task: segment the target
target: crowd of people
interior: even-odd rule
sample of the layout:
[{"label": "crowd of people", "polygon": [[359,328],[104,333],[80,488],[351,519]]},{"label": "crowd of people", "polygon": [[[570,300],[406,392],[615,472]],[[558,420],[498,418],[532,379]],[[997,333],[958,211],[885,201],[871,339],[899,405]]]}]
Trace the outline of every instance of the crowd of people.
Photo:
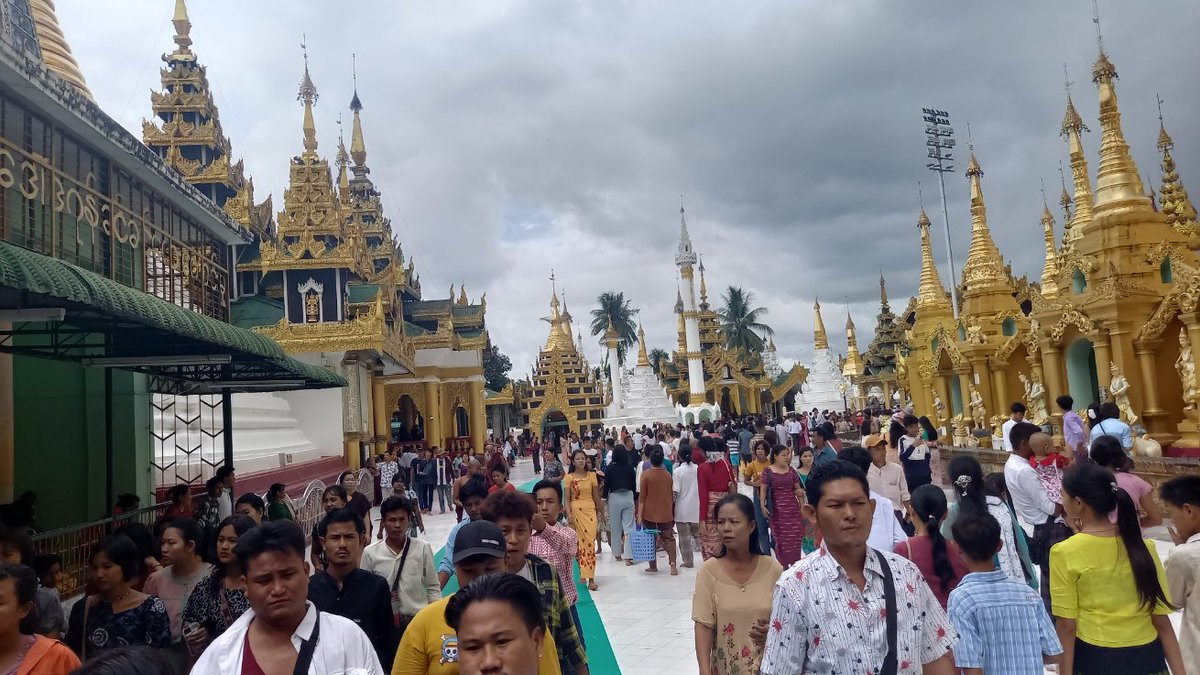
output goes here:
[{"label": "crowd of people", "polygon": [[[716,420],[693,426],[660,424],[539,438],[529,433],[488,443],[481,454],[425,449],[380,455],[370,463],[376,504],[359,489],[357,473],[345,472],[321,494],[325,513],[306,537],[282,483],[234,498],[235,472],[222,467],[199,495],[179,485],[155,528],[129,521],[91,550],[86,593],[65,612],[58,595],[63,563],[52,555],[35,556],[27,527],[0,528],[0,673],[286,673],[589,673],[589,661],[577,604],[581,587],[601,593],[596,560],[608,550],[615,562],[657,574],[664,556],[669,577],[696,566],[692,614],[701,675],[828,673],[1041,673],[1048,664],[1065,673],[1181,673],[1200,670],[1200,476],[1180,475],[1155,490],[1134,472],[1122,429],[1103,412],[1064,421],[1064,446],[1025,419],[1017,402],[1003,431],[1010,454],[1003,471],[987,474],[975,456],[961,452],[943,465],[935,425],[909,410],[839,414],[823,412]],[[442,546],[422,536],[435,503],[456,521]],[[1165,510],[1177,548],[1164,563],[1143,530],[1163,524]],[[525,493],[509,482],[510,468],[527,457],[533,462],[537,483]],[[1184,611],[1178,635],[1168,616]]]}]

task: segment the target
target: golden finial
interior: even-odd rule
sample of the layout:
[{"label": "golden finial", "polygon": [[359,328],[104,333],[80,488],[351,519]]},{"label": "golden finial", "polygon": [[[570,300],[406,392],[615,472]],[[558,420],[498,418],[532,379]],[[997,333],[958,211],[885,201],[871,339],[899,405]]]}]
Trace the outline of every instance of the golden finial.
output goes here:
[{"label": "golden finial", "polygon": [[879,285],[880,283],[880,297],[881,305],[888,305],[888,300],[885,277],[880,269]]},{"label": "golden finial", "polygon": [[707,290],[705,276],[705,269],[703,263],[703,258],[700,254],[699,259],[700,285],[700,292],[701,304],[702,306],[707,305]]},{"label": "golden finial", "polygon": [[650,365],[646,345],[643,327],[639,324],[638,331],[639,348],[637,365],[649,367]]},{"label": "golden finial", "polygon": [[1071,171],[1073,176],[1074,203],[1074,213],[1064,224],[1064,247],[1071,248],[1075,240],[1082,236],[1085,227],[1091,223],[1092,217],[1093,196],[1087,161],[1080,133],[1090,131],[1076,112],[1070,94],[1071,81],[1067,72],[1067,67],[1064,63],[1064,87],[1067,93],[1067,111],[1060,135],[1068,141]]},{"label": "golden finial", "polygon": [[360,112],[363,108],[357,92],[356,59],[356,55],[352,53],[352,66],[353,94],[350,104],[350,109],[353,113],[352,128],[352,140],[350,150],[350,154],[356,166],[363,166],[367,156],[360,117]]},{"label": "golden finial", "polygon": [[917,306],[922,309],[935,308],[944,310],[949,314],[952,310],[945,287],[942,283],[933,256],[929,230],[931,225],[930,221],[922,207],[917,223],[920,236],[921,254],[921,269],[917,300]]},{"label": "golden finial", "polygon": [[620,339],[620,336],[612,322],[611,315],[608,319],[607,326],[604,335],[605,342],[610,347],[616,347]]},{"label": "golden finial", "polygon": [[1162,99],[1156,95],[1159,113],[1160,131],[1157,146],[1161,153],[1162,183],[1159,193],[1160,208],[1168,223],[1183,234],[1197,234],[1197,210],[1191,202],[1188,194],[1180,179],[1172,154],[1173,141],[1165,129],[1162,113]]},{"label": "golden finial", "polygon": [[309,73],[306,34],[302,38],[301,44],[304,62],[304,75],[298,91],[297,100],[302,101],[304,106],[304,119],[303,123],[304,145],[306,155],[314,155],[317,148],[316,132],[312,109],[319,97],[318,93]]},{"label": "golden finial", "polygon": [[847,347],[847,354],[842,366],[842,375],[845,377],[854,377],[862,374],[864,368],[858,348],[856,334],[854,325],[850,315],[848,300],[846,298],[847,320],[846,325]]},{"label": "golden finial", "polygon": [[1004,265],[1003,260],[990,234],[987,218],[986,204],[982,190],[981,179],[984,173],[981,168],[972,149],[966,174],[970,182],[970,196],[972,227],[972,239],[962,271],[962,277],[964,281],[969,279],[973,282],[967,286],[968,292],[983,287],[986,283],[1000,280],[1004,275]]},{"label": "golden finial", "polygon": [[190,30],[192,26],[189,19],[185,0],[176,0],[172,23],[175,30],[174,42],[178,47],[177,53],[190,53],[190,46],[194,43],[190,37]]},{"label": "golden finial", "polygon": [[814,349],[829,349],[828,338],[821,314],[819,300],[817,298],[814,303]]},{"label": "golden finial", "polygon": [[470,304],[465,290],[465,283],[460,285],[460,292],[457,303],[463,306]]},{"label": "golden finial", "polygon": [[337,122],[339,133],[338,149],[336,155],[336,164],[338,167],[338,184],[341,198],[344,202],[350,199],[350,190],[347,167],[349,159],[345,146],[342,130],[342,117],[339,113]]},{"label": "golden finial", "polygon": [[1058,274],[1057,253],[1055,245],[1054,226],[1055,221],[1047,202],[1043,183],[1041,191],[1043,199],[1043,213],[1041,217],[1041,223],[1043,227],[1045,247],[1045,258],[1044,267],[1041,279],[1042,295],[1049,300],[1058,297],[1057,278]]},{"label": "golden finial", "polygon": [[1059,167],[1061,191],[1059,199],[1059,203],[1064,215],[1064,228],[1069,227],[1069,220],[1071,217],[1071,207],[1073,202],[1071,197],[1066,188],[1065,179],[1065,174],[1061,160],[1059,160]]},{"label": "golden finial", "polygon": [[1122,210],[1131,206],[1138,210],[1152,210],[1141,182],[1141,178],[1130,152],[1121,127],[1121,115],[1114,83],[1118,76],[1115,67],[1102,49],[1093,68],[1093,81],[1098,87],[1101,133],[1100,158],[1093,207],[1097,213],[1113,208],[1120,203]]}]

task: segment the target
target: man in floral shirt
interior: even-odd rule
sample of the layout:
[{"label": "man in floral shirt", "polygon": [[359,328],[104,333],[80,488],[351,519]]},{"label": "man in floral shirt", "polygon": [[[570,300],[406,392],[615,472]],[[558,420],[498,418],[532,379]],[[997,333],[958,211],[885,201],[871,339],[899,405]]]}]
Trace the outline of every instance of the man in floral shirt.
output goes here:
[{"label": "man in floral shirt", "polygon": [[806,486],[807,503],[803,507],[804,515],[818,525],[825,538],[820,548],[784,571],[776,585],[761,671],[762,675],[793,675],[797,673],[876,675],[881,672],[888,652],[885,573],[893,580],[896,609],[896,672],[900,675],[951,675],[955,673],[951,650],[958,636],[918,568],[903,557],[867,547],[874,506],[865,474],[859,467],[841,460],[833,460],[813,469]]}]

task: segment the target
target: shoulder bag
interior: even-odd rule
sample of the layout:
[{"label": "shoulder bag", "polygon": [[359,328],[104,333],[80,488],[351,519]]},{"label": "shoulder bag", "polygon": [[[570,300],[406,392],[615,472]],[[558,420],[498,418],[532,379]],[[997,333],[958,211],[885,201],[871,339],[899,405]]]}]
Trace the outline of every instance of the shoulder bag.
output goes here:
[{"label": "shoulder bag", "polygon": [[320,618],[321,612],[314,607],[315,617],[314,628],[308,640],[303,640],[299,651],[297,660],[293,671],[293,675],[307,675],[315,654],[315,649],[319,641],[320,623]]},{"label": "shoulder bag", "polygon": [[898,620],[897,611],[897,601],[894,581],[891,570],[884,554],[878,551],[873,551],[880,565],[882,575],[885,594],[887,651],[879,675],[897,675],[898,671],[897,627]]}]

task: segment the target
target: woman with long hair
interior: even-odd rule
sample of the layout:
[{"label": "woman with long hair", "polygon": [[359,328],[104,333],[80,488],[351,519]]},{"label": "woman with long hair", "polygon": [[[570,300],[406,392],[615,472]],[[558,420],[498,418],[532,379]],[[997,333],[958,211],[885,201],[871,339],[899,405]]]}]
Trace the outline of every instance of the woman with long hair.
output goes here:
[{"label": "woman with long hair", "polygon": [[[607,505],[610,534],[609,539],[615,561],[621,561],[625,553],[625,538],[635,530],[635,510],[636,472],[630,462],[627,448],[620,443],[616,443],[612,451],[612,455],[607,468],[603,487],[604,495]],[[626,565],[632,565],[632,556],[626,558]]]},{"label": "woman with long hair", "polygon": [[[1050,594],[1057,631],[1064,649],[1060,672],[1084,675],[1118,673],[1125,675],[1153,675],[1186,672],[1176,635],[1168,617],[1173,610],[1168,600],[1166,576],[1153,542],[1142,537],[1135,504],[1110,471],[1096,464],[1082,464],[1069,467],[1063,476],[1062,503],[1074,535],[1054,545],[1050,552]],[[1118,512],[1115,526],[1108,518],[1111,512]]]},{"label": "woman with long hair", "polygon": [[959,514],[979,514],[986,513],[992,515],[1000,525],[1002,546],[997,555],[998,568],[1006,573],[1009,578],[1024,583],[1028,582],[1017,550],[1013,523],[1008,508],[999,497],[986,495],[981,464],[974,458],[968,455],[960,455],[950,461],[948,471],[951,485],[958,495],[957,501],[950,507],[948,516],[941,524],[941,535],[948,540],[954,540],[950,527]]},{"label": "woman with long hair", "polygon": [[797,472],[791,465],[792,450],[782,445],[775,445],[770,452],[771,465],[762,472],[760,491],[761,511],[768,520],[775,544],[775,553],[782,565],[787,567],[799,560],[803,551],[803,539],[807,533],[807,522],[801,513],[801,507],[805,500],[804,490]]},{"label": "woman with long hair", "polygon": [[912,510],[915,535],[895,545],[894,552],[907,558],[917,565],[941,605],[945,608],[950,593],[969,571],[956,553],[950,551],[940,530],[941,524],[948,516],[948,505],[943,488],[927,484],[912,491],[910,505]]},{"label": "woman with long hair", "polygon": [[[1138,508],[1140,526],[1144,530],[1162,524],[1163,519],[1161,510],[1153,496],[1153,487],[1145,480],[1133,473],[1133,461],[1125,452],[1117,438],[1105,435],[1097,438],[1091,443],[1090,454],[1092,461],[1113,472],[1118,485],[1127,492]],[[1114,512],[1109,515],[1109,520],[1115,524],[1118,515]]]},{"label": "woman with long hair", "polygon": [[295,513],[290,503],[290,499],[286,492],[286,486],[282,483],[274,483],[269,488],[267,496],[267,516],[270,521],[281,520],[295,520]]},{"label": "woman with long hair", "polygon": [[945,471],[940,455],[938,439],[939,435],[937,430],[927,416],[917,418],[921,428],[921,434],[927,445],[930,457],[931,482],[937,486],[945,485]]},{"label": "woman with long hair", "polygon": [[699,494],[698,490],[697,473],[698,469],[691,457],[692,452],[690,446],[679,449],[678,457],[679,461],[672,474],[673,491],[675,496],[675,507],[674,512],[678,535],[678,541],[683,567],[688,568],[694,567],[694,545],[698,548],[700,528]]},{"label": "woman with long hair", "polygon": [[601,500],[598,480],[596,474],[588,470],[588,458],[584,450],[578,449],[571,454],[571,470],[564,478],[563,485],[568,507],[568,524],[575,530],[579,540],[578,558],[581,581],[587,584],[589,590],[595,591],[598,587],[595,581],[596,553],[590,544],[595,540],[598,527],[598,512],[601,507]]},{"label": "woman with long hair", "polygon": [[[798,453],[798,466],[797,471],[802,487],[806,487],[809,475],[814,467],[815,461],[815,455],[813,449],[808,446],[802,446]],[[816,546],[815,528],[806,523],[806,533],[802,540],[802,550],[804,554],[810,553],[816,550]]]},{"label": "woman with long hair", "polygon": [[[704,560],[714,557],[720,549],[721,543],[715,522],[715,504],[724,496],[737,493],[736,477],[732,467],[722,451],[711,437],[702,434],[692,445],[692,456],[699,466],[697,472],[701,525],[701,553]],[[706,461],[701,465],[696,454],[698,449],[704,456]]]},{"label": "woman with long hair", "polygon": [[143,588],[147,594],[159,597],[163,602],[170,621],[171,643],[165,653],[180,672],[185,672],[188,660],[187,647],[182,640],[182,613],[187,600],[200,581],[207,577],[212,567],[201,559],[198,549],[201,537],[199,525],[190,518],[179,517],[167,522],[161,537],[161,552],[165,567],[150,575]]},{"label": "woman with long hair", "polygon": [[239,514],[228,517],[219,524],[215,546],[214,564],[209,575],[201,580],[189,595],[185,603],[182,618],[182,634],[193,659],[198,658],[211,641],[221,634],[249,608],[242,568],[234,550],[239,537],[258,525],[250,518]]},{"label": "woman with long hair", "polygon": [[38,581],[34,572],[29,567],[0,561],[0,607],[4,608],[0,613],[0,662],[4,668],[4,672],[19,675],[45,674],[52,675],[63,675],[78,667],[81,660],[66,646],[57,640],[38,634],[35,601],[38,589]]},{"label": "woman with long hair", "polygon": [[1024,530],[1020,525],[1017,519],[1011,497],[1008,492],[1003,472],[993,472],[984,477],[985,494],[1000,499],[1007,509],[1012,523],[1017,552],[1028,585],[1036,591],[1039,587],[1037,566],[1033,563],[1028,546],[1028,538]]},{"label": "woman with long hair", "polygon": [[724,496],[715,502],[716,525],[722,544],[716,555],[706,561],[698,572],[693,599],[692,617],[695,624],[695,645],[700,675],[751,675],[759,672],[764,647],[751,636],[752,629],[762,633],[770,616],[773,588],[784,568],[759,546],[753,502],[741,494]]},{"label": "woman with long hair", "polygon": [[771,551],[769,531],[766,518],[763,514],[760,494],[762,474],[770,465],[770,447],[765,439],[759,439],[753,443],[750,459],[741,467],[744,483],[752,488],[756,519],[756,530],[755,534],[759,539],[760,547],[765,551]]}]

